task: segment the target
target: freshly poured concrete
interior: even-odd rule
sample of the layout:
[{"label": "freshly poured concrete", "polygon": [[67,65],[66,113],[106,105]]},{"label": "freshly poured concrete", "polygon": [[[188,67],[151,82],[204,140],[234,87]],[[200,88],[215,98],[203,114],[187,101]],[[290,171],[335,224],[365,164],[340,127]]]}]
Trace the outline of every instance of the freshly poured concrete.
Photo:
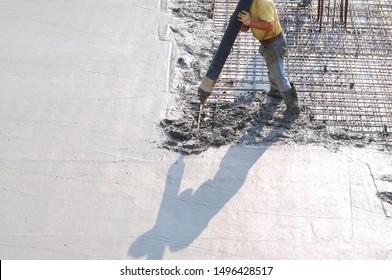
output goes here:
[{"label": "freshly poured concrete", "polygon": [[380,201],[376,194],[381,191],[392,191],[392,182],[385,179],[392,174],[392,157],[388,153],[371,148],[344,148],[336,152],[315,146],[282,145],[263,143],[256,147],[227,146],[192,156],[184,156],[158,148],[162,135],[156,124],[165,117],[167,108],[174,106],[174,96],[169,91],[170,60],[173,44],[168,27],[171,17],[158,1],[96,1],[37,1],[1,1],[0,24],[0,171],[0,259],[128,259],[144,258],[163,259],[392,259],[392,233],[391,206]]}]

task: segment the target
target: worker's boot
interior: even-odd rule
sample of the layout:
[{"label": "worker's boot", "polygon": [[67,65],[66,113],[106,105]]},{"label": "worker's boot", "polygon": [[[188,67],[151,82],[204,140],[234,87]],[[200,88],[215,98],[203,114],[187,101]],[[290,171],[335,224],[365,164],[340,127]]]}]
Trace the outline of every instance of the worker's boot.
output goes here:
[{"label": "worker's boot", "polygon": [[267,95],[271,97],[278,98],[282,99],[283,98],[280,92],[277,88],[275,89],[271,87],[271,88],[267,93]]},{"label": "worker's boot", "polygon": [[300,109],[298,105],[298,101],[297,92],[293,84],[291,88],[291,89],[281,93],[281,94],[286,105],[288,110],[298,115],[300,113]]},{"label": "worker's boot", "polygon": [[301,7],[306,7],[310,5],[312,1],[310,0],[300,0],[302,1],[298,3],[298,6]]},{"label": "worker's boot", "polygon": [[281,95],[279,90],[275,89],[270,89],[267,93],[267,95],[273,97],[282,99],[283,98],[282,95]]}]

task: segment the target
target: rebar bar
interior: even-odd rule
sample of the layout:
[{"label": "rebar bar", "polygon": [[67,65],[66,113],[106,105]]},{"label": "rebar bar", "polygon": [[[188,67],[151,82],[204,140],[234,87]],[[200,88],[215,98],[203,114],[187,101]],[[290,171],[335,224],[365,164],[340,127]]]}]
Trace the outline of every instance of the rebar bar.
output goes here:
[{"label": "rebar bar", "polygon": [[[341,0],[339,6],[337,6],[336,1],[337,0],[334,0],[334,4],[332,9],[331,5],[330,0],[327,1],[329,2],[323,3],[326,1],[322,0],[318,0],[317,13],[317,22],[319,22],[319,25],[320,31],[325,23],[327,25],[329,24],[329,20],[330,14],[331,12],[333,15],[332,22],[332,26],[336,25],[335,24],[335,16],[337,13],[337,9],[339,9],[340,21],[341,24],[346,27],[347,26],[348,10],[349,5],[348,0]],[[327,9],[327,17],[325,21],[324,17],[324,10]]]}]

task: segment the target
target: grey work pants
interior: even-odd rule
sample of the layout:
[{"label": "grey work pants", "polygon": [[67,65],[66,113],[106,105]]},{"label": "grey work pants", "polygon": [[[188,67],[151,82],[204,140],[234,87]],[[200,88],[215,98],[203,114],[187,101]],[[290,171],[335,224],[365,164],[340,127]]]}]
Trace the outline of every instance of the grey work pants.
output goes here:
[{"label": "grey work pants", "polygon": [[260,54],[264,57],[268,71],[269,78],[271,82],[271,87],[276,86],[280,92],[285,92],[291,89],[290,83],[285,73],[284,66],[284,58],[287,52],[287,44],[286,40],[284,36],[283,36],[270,43],[266,44],[262,43],[259,49]]}]

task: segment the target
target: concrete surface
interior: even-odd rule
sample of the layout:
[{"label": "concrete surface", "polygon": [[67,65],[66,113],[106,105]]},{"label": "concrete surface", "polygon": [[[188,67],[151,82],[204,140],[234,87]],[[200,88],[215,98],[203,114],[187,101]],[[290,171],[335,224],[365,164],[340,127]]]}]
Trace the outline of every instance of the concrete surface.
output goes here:
[{"label": "concrete surface", "polygon": [[392,225],[390,205],[380,201],[375,194],[381,191],[392,191],[392,182],[385,179],[392,174],[392,157],[387,152],[371,148],[345,148],[335,153],[322,147],[290,145],[284,146],[262,143],[256,147],[234,146],[211,149],[200,155],[186,157],[158,148],[162,135],[156,125],[165,115],[167,108],[174,105],[174,95],[169,93],[169,69],[173,44],[167,29],[171,16],[158,0],[148,1],[15,0],[0,2],[0,126],[0,259],[134,259],[139,258],[162,259],[392,259]]}]

